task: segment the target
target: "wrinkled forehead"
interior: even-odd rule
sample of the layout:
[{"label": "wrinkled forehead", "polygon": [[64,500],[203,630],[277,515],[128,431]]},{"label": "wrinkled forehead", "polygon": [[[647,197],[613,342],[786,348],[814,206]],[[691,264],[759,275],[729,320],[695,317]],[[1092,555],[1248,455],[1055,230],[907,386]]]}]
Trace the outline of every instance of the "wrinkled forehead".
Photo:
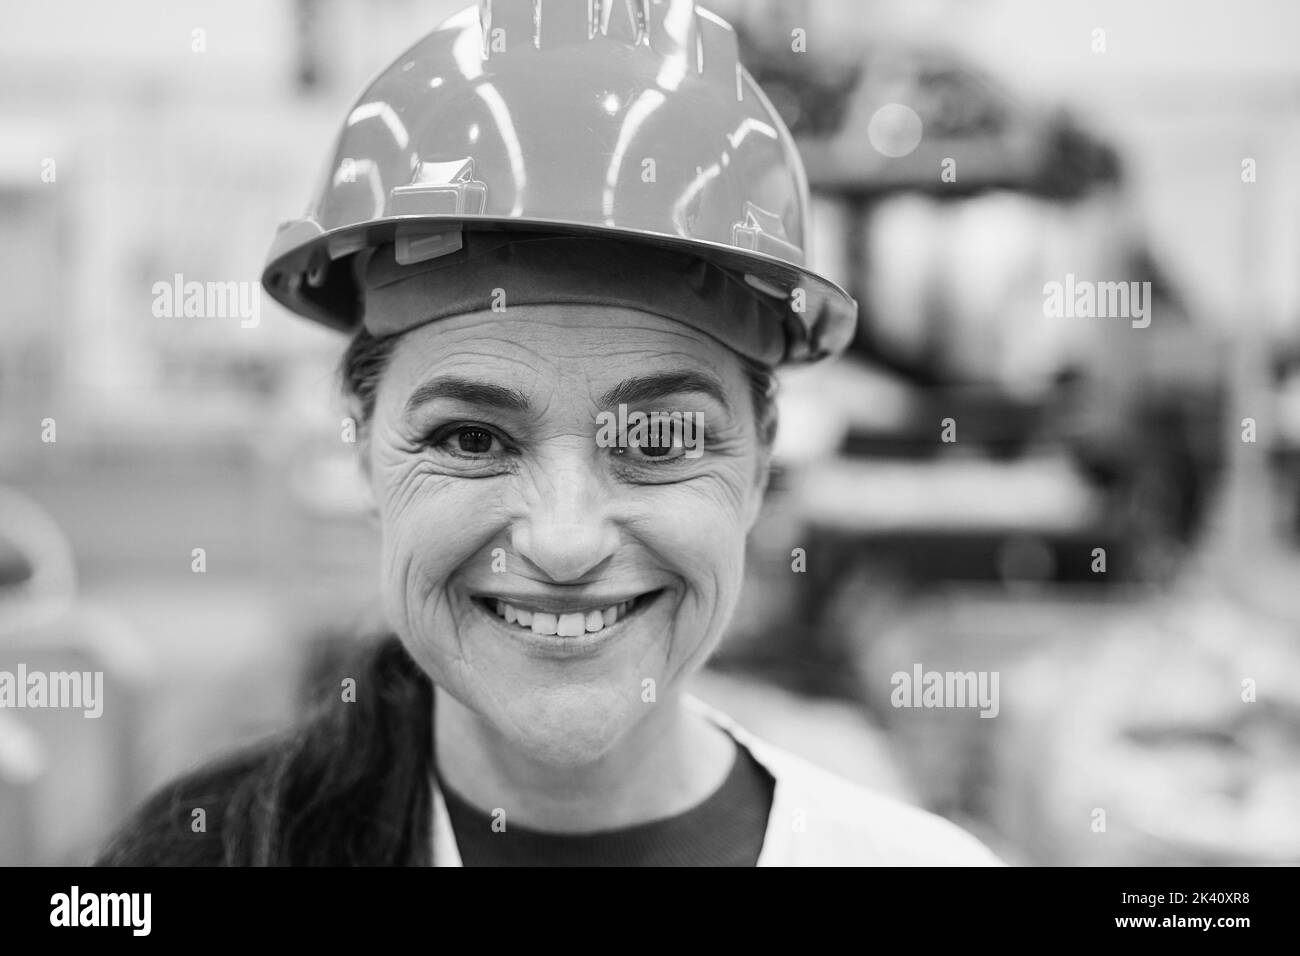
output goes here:
[{"label": "wrinkled forehead", "polygon": [[[411,329],[398,338],[381,385],[381,403],[398,412],[414,392],[434,379],[457,380],[511,389],[527,397],[534,408],[575,404],[585,407],[607,404],[611,397],[649,398],[653,394],[690,396],[693,402],[705,401],[729,410],[741,409],[749,386],[743,359],[732,350],[688,324],[636,309],[583,304],[518,305],[500,313],[489,310],[454,316]],[[628,383],[654,383],[638,391]]]},{"label": "wrinkled forehead", "polygon": [[744,360],[728,347],[685,323],[631,308],[555,303],[513,307],[503,312],[484,310],[417,326],[397,339],[381,388],[393,400],[439,374],[471,377],[534,392],[591,398],[632,377],[680,373],[712,380],[725,400],[748,389]]}]

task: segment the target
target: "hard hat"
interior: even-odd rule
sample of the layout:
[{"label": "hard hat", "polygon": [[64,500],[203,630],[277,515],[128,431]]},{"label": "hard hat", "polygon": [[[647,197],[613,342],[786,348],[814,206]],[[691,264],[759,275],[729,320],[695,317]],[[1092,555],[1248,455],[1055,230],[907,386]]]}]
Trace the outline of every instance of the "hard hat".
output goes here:
[{"label": "hard hat", "polygon": [[526,232],[630,240],[688,254],[715,266],[781,306],[784,345],[778,361],[810,361],[840,352],[852,338],[858,305],[842,288],[806,266],[809,204],[806,176],[792,138],[775,109],[738,61],[736,36],[729,24],[689,0],[484,0],[447,20],[377,75],[349,113],[323,178],[304,217],[281,225],[267,258],[262,283],[276,300],[300,315],[345,331],[361,324],[364,294],[351,259],[361,251],[392,243],[398,264],[414,264],[461,248],[464,232]]}]

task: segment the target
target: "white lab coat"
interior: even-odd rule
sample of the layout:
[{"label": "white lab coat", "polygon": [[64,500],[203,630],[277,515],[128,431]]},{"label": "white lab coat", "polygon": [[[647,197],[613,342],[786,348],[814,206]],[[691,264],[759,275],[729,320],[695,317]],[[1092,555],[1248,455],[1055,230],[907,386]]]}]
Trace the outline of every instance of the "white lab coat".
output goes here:
[{"label": "white lab coat", "polygon": [[[713,720],[749,751],[775,780],[773,802],[757,866],[997,866],[1003,863],[977,839],[943,818],[854,784],[799,757],[756,738],[719,711],[688,695],[684,703]],[[435,782],[433,790],[434,866],[462,866],[444,799]]]}]

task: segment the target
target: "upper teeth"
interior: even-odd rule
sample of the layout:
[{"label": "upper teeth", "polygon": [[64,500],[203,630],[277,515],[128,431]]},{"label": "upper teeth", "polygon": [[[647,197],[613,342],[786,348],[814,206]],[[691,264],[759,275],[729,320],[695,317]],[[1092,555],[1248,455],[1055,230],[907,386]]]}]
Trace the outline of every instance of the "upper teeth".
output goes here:
[{"label": "upper teeth", "polygon": [[595,632],[613,624],[627,613],[633,602],[629,601],[604,608],[560,614],[520,609],[497,599],[494,603],[495,612],[509,623],[530,629],[535,633],[544,635],[579,636],[587,632]]}]

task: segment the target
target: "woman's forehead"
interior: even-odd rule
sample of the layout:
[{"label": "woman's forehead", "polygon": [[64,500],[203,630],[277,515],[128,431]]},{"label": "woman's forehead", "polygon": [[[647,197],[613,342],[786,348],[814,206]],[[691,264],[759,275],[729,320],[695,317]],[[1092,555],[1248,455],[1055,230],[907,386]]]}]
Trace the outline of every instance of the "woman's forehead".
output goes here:
[{"label": "woman's forehead", "polygon": [[721,396],[745,386],[742,362],[733,351],[691,326],[639,310],[587,305],[546,304],[510,307],[502,312],[483,312],[451,318],[410,330],[396,344],[384,384],[391,398],[400,398],[433,377],[470,378],[507,385],[525,392],[569,387],[577,397],[602,395],[628,379],[675,374],[714,383]]}]

